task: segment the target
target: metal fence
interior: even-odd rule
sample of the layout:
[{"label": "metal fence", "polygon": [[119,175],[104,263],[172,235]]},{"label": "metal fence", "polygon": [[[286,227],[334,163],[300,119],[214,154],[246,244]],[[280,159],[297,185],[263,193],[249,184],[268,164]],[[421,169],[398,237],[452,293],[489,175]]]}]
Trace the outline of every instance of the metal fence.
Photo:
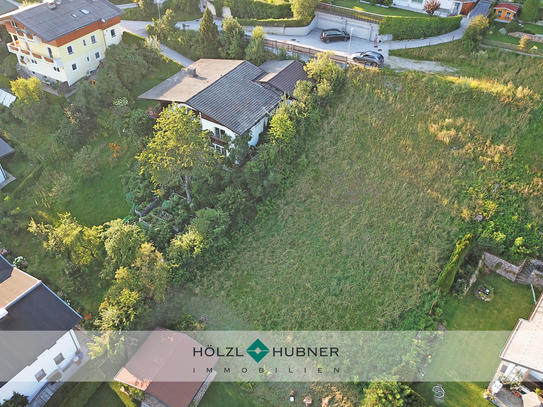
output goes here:
[{"label": "metal fence", "polygon": [[345,17],[361,21],[372,23],[378,25],[383,20],[385,16],[377,14],[362,11],[333,5],[324,3],[319,3],[314,11],[317,11],[333,15]]}]

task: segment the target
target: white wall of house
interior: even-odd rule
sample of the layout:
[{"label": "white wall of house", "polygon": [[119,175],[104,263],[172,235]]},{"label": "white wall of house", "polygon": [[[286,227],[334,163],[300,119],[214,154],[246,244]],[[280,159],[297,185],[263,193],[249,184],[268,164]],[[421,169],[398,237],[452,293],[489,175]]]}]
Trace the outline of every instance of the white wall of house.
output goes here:
[{"label": "white wall of house", "polygon": [[[265,116],[250,129],[251,139],[249,142],[249,146],[256,146],[259,140],[259,136],[264,130],[264,128],[268,122],[268,116]],[[226,127],[211,121],[201,118],[200,119],[201,123],[204,130],[208,130],[214,134],[215,134],[215,129],[218,128],[222,130],[229,136],[234,140],[238,135],[234,132]]]},{"label": "white wall of house", "polygon": [[[32,399],[47,382],[46,377],[53,373],[58,369],[64,369],[71,363],[76,351],[80,347],[73,329],[63,335],[53,346],[44,352],[30,365],[26,367],[0,389],[0,401],[11,398],[14,391],[27,396]],[[35,376],[42,368],[45,373],[45,377],[38,381]],[[62,353],[64,360],[57,365],[54,359]]]},{"label": "white wall of house", "polygon": [[[424,0],[416,1],[418,0],[394,0],[393,4],[402,7],[408,7],[415,10],[419,10],[424,11]],[[443,9],[448,10],[451,15],[458,15],[461,9],[462,3],[451,0],[441,0],[441,4],[440,8]]]},{"label": "white wall of house", "polygon": [[0,163],[0,184],[5,181],[7,177]]}]

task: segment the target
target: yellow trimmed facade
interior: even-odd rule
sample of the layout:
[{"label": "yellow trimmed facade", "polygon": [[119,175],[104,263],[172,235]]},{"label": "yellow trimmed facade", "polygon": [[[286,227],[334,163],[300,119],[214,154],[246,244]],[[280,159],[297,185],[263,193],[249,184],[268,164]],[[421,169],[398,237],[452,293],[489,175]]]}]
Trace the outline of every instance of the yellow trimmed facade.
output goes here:
[{"label": "yellow trimmed facade", "polygon": [[32,27],[23,26],[20,21],[16,21],[12,15],[26,9],[26,7],[1,18],[13,40],[7,45],[9,51],[17,56],[20,66],[30,75],[35,76],[44,82],[52,83],[56,81],[71,86],[79,80],[95,71],[104,57],[106,49],[111,45],[120,43],[122,35],[120,27],[120,16],[115,17],[107,21],[100,20],[55,39],[47,42],[36,34]]}]

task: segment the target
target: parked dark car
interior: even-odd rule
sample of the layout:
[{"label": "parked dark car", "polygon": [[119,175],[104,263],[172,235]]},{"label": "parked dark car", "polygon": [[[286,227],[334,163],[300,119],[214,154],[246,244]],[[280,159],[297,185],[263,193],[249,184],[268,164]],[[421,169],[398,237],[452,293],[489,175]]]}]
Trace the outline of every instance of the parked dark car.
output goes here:
[{"label": "parked dark car", "polygon": [[344,31],[343,30],[335,29],[326,29],[321,32],[321,36],[320,37],[322,41],[326,43],[330,43],[332,41],[338,41],[340,40],[347,41],[350,39],[350,35]]},{"label": "parked dark car", "polygon": [[383,55],[377,52],[373,51],[367,51],[365,52],[357,52],[351,55],[351,57],[355,63],[357,63],[365,65],[369,65],[373,67],[379,67],[383,64],[384,60]]}]

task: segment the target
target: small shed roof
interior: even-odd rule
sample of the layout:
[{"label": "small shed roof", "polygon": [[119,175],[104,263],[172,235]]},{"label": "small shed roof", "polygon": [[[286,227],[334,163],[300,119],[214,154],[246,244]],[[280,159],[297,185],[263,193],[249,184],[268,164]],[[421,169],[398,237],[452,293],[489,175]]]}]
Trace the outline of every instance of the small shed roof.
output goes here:
[{"label": "small shed roof", "polygon": [[188,407],[204,382],[208,375],[207,369],[213,368],[218,360],[217,356],[197,358],[193,356],[193,348],[202,348],[200,344],[185,334],[160,328],[156,328],[128,362],[115,377],[115,380],[143,390],[169,407]]},{"label": "small shed roof", "polygon": [[0,139],[0,158],[2,158],[14,152],[14,149],[10,146],[1,138]]},{"label": "small shed roof", "polygon": [[528,320],[520,319],[517,323],[501,353],[500,358],[506,361],[543,373],[543,293],[534,308]]},{"label": "small shed roof", "polygon": [[3,106],[9,107],[16,100],[16,96],[12,94],[8,91],[4,89],[0,88],[0,104],[5,105]]},{"label": "small shed roof", "polygon": [[493,8],[496,9],[506,9],[514,12],[514,13],[518,12],[519,8],[520,7],[511,3],[499,3]]}]

